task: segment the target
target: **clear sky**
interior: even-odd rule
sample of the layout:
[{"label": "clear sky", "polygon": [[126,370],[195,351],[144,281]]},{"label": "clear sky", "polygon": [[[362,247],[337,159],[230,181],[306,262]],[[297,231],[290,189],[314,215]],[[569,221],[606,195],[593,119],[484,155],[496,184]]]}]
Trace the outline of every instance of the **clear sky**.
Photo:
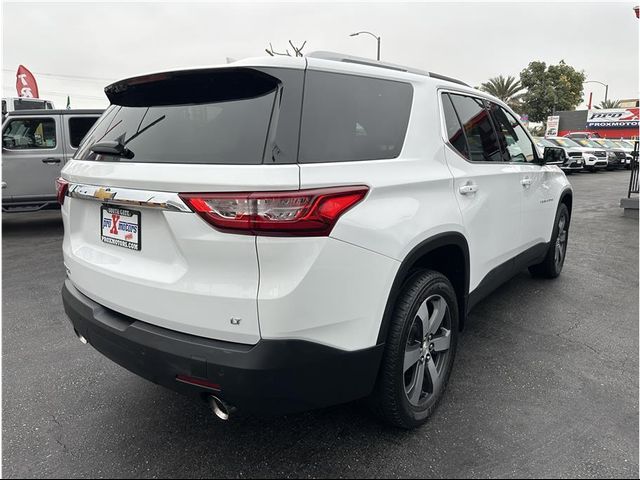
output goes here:
[{"label": "clear sky", "polygon": [[[227,57],[240,58],[263,55],[270,41],[276,50],[285,50],[289,39],[298,44],[308,41],[303,51],[328,50],[375,58],[376,42],[369,36],[349,37],[350,32],[369,30],[382,36],[382,60],[408,65],[456,77],[475,85],[500,74],[516,76],[533,59],[555,64],[562,59],[577,69],[584,70],[588,78],[609,84],[609,98],[638,98],[638,35],[640,23],[633,13],[634,2],[510,3],[219,3],[32,3],[3,2],[2,35],[3,96],[15,96],[15,71],[20,63],[35,73],[42,98],[52,99],[57,107],[64,108],[69,94],[73,108],[104,107],[107,103],[102,91],[110,81],[150,71],[225,63]],[[585,96],[593,90],[595,103],[604,98],[604,87],[597,84],[586,84]]]}]

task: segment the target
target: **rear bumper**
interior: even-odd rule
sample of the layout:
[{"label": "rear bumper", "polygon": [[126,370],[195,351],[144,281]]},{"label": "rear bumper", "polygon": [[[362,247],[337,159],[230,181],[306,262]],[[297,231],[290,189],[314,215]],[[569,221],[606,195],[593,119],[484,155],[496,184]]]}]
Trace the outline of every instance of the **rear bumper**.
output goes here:
[{"label": "rear bumper", "polygon": [[[153,382],[184,394],[204,397],[208,394],[214,394],[232,406],[254,413],[280,414],[313,409],[346,402],[367,396],[373,390],[384,347],[382,344],[371,348],[349,352],[302,340],[262,340],[253,346],[213,340],[181,333],[148,324],[107,309],[83,295],[66,279],[62,291],[64,308],[75,330],[85,338],[97,350],[110,359],[134,373]],[[206,387],[183,383],[176,380],[178,375],[206,381],[210,386]]]}]

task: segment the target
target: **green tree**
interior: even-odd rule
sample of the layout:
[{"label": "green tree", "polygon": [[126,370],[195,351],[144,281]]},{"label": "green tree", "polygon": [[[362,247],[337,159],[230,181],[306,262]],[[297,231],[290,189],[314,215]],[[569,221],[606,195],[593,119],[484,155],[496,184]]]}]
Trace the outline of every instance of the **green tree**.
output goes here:
[{"label": "green tree", "polygon": [[546,66],[545,62],[537,61],[531,62],[520,74],[520,82],[527,91],[522,97],[523,105],[522,110],[529,115],[530,120],[534,122],[545,121],[554,111],[573,110],[582,102],[583,86],[586,77],[583,71],[579,71],[567,64],[562,59],[559,64]]},{"label": "green tree", "polygon": [[522,86],[519,80],[512,76],[504,77],[500,75],[497,77],[491,78],[486,82],[481,84],[479,89],[488,93],[498,98],[507,104],[514,110],[520,112],[521,110],[521,101],[524,91]]},{"label": "green tree", "polygon": [[609,109],[618,108],[621,101],[617,100],[611,100],[607,99],[609,100],[604,100],[600,102],[600,104],[594,106],[594,108],[599,109]]}]

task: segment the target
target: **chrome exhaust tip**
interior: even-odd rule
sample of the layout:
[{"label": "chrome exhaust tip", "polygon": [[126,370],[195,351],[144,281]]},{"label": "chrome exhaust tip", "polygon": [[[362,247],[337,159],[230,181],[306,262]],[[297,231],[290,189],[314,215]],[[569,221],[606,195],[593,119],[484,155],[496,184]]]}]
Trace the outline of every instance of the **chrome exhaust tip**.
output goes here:
[{"label": "chrome exhaust tip", "polygon": [[218,398],[212,395],[207,398],[212,411],[220,420],[225,421],[229,420],[230,415],[236,408],[228,406],[225,402]]},{"label": "chrome exhaust tip", "polygon": [[76,334],[78,338],[81,342],[83,344],[88,344],[88,340],[84,337],[76,330],[74,328],[74,331]]}]

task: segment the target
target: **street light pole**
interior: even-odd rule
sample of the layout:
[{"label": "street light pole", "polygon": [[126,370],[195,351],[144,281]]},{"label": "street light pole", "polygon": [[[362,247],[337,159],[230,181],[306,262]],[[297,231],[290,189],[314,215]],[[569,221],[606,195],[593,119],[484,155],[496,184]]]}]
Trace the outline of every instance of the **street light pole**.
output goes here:
[{"label": "street light pole", "polygon": [[604,100],[607,101],[608,97],[608,84],[603,83],[603,82],[591,80],[588,80],[583,83],[597,83],[604,86],[605,88],[605,96]]},{"label": "street light pole", "polygon": [[367,34],[373,37],[377,40],[377,60],[380,61],[380,55],[381,37],[367,31],[361,31],[349,35],[353,37],[357,36],[361,34]]}]

